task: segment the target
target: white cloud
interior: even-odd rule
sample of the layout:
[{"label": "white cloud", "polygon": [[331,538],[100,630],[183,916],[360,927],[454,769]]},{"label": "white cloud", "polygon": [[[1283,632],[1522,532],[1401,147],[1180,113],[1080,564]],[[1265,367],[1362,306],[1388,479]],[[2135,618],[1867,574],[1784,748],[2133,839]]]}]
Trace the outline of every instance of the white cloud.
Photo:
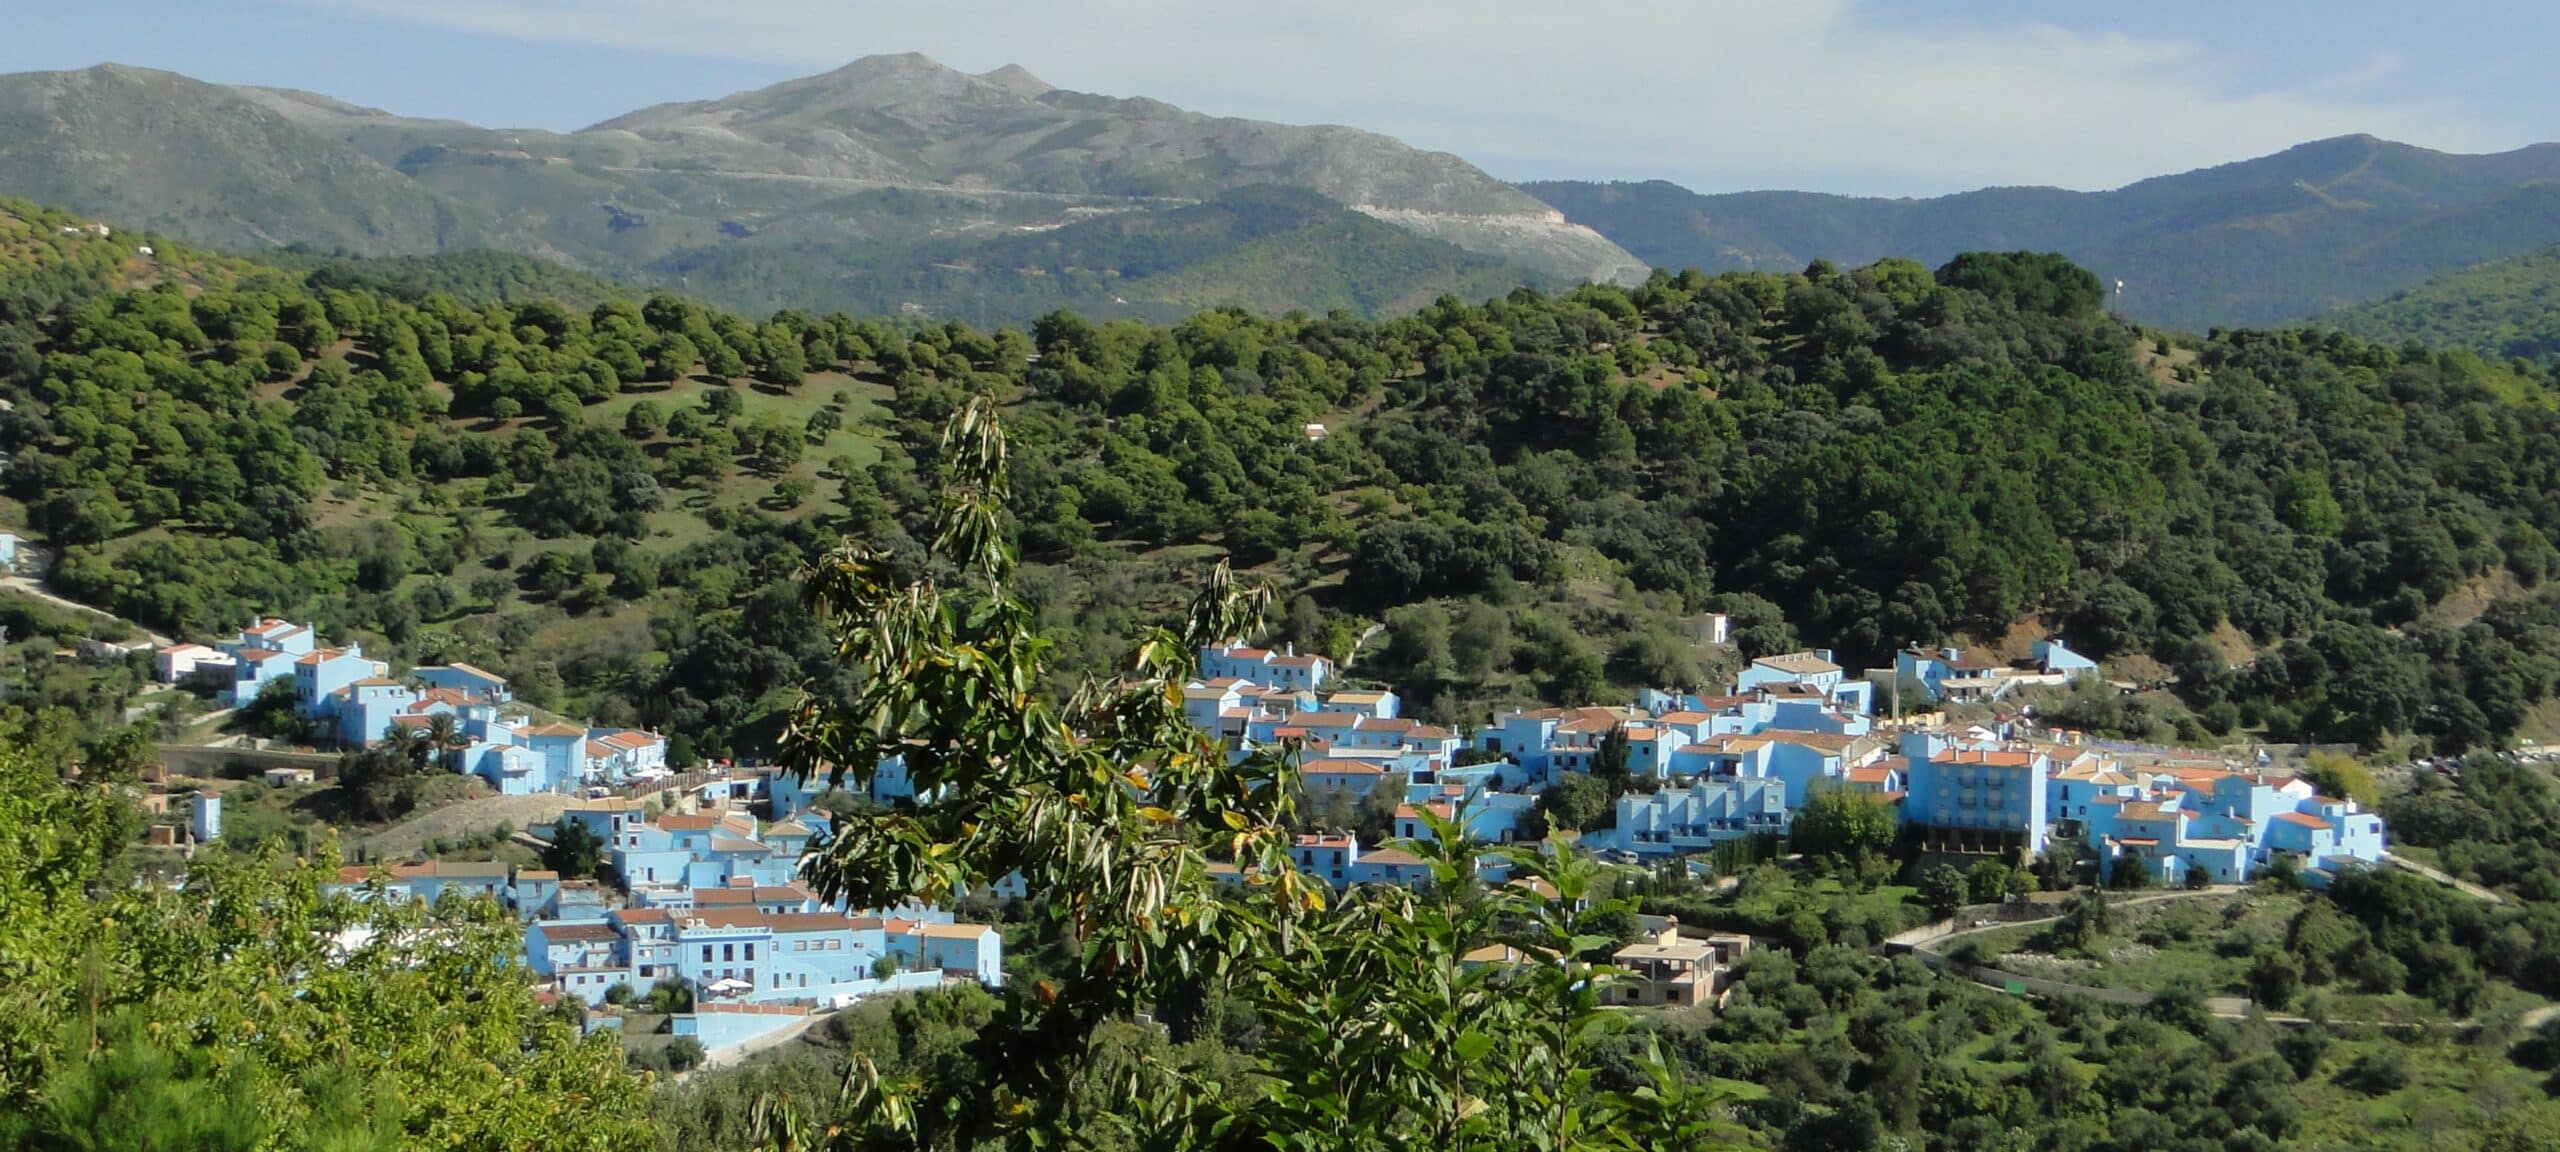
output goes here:
[{"label": "white cloud", "polygon": [[2039,183],[2092,188],[2271,152],[2310,139],[2362,131],[2457,150],[2501,145],[2508,134],[2453,107],[2359,97],[2392,66],[2386,55],[2281,91],[2252,85],[2247,59],[2175,39],[2071,32],[2039,23],[1892,25],[1848,0],[1295,0],[723,0],[437,0],[298,0],[306,5],[504,35],[736,57],[824,69],[872,52],[920,51],[972,71],[1018,62],[1060,86],[1120,95],[1147,95],[1212,112],[1292,121],[1349,123],[1473,158],[1505,176],[1669,177],[1709,190],[1784,185],[1916,195],[1992,183]]}]

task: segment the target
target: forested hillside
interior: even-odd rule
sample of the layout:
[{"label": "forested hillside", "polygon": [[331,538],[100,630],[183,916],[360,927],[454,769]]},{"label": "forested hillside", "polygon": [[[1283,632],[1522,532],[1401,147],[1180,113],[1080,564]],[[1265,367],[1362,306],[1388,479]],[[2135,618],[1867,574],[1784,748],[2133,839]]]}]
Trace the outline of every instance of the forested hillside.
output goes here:
[{"label": "forested hillside", "polygon": [[2491,155],[2448,154],[2362,135],[2309,142],[2269,156],[2088,193],[2047,187],[1991,188],[1926,199],[1878,199],[1777,190],[1703,195],[1666,183],[1612,184],[1560,181],[1528,185],[1529,190],[1658,267],[1792,271],[1817,258],[1852,265],[1896,255],[1935,263],[1972,249],[2058,250],[2126,287],[2114,307],[2144,321],[2193,330],[2295,322],[2450,271],[2539,249],[2560,238],[2560,146],[2544,144]]},{"label": "forested hillside", "polygon": [[2470,348],[2485,356],[2551,362],[2560,356],[2560,246],[2444,275],[2374,302],[2333,314],[2326,320],[2347,331],[2376,341],[2416,341],[2441,346]]},{"label": "forested hillside", "polygon": [[662,297],[579,308],[415,298],[273,271],[204,290],[168,283],[96,293],[12,324],[0,448],[13,456],[0,517],[22,518],[60,549],[56,587],[158,626],[201,637],[260,612],[306,613],[406,659],[468,660],[507,672],[534,701],[598,718],[662,724],[702,751],[750,748],[792,684],[835,676],[785,578],[844,532],[914,556],[943,417],[969,395],[1002,402],[1019,439],[1010,507],[1039,605],[1070,670],[1089,669],[1212,555],[1226,552],[1289,595],[1285,634],[1342,655],[1369,621],[1390,625],[1366,672],[1409,686],[1420,710],[1451,721],[1522,699],[1579,702],[1704,677],[1682,622],[1707,609],[1732,613],[1748,650],[1820,643],[1866,664],[1903,645],[2045,627],[2174,682],[2185,707],[2090,701],[2086,727],[2208,741],[2231,733],[2477,748],[2513,734],[2560,674],[2560,596],[2543,587],[2560,527],[2560,419],[2538,374],[2311,332],[2242,333],[2171,347],[2104,316],[2098,282],[2056,257],[1968,255],[1934,272],[1904,261],[1794,275],[1660,276],[1642,287],[1437,303],[1400,321],[1207,312],[1166,327],[1050,315],[1028,333],[781,313],[756,321]]}]

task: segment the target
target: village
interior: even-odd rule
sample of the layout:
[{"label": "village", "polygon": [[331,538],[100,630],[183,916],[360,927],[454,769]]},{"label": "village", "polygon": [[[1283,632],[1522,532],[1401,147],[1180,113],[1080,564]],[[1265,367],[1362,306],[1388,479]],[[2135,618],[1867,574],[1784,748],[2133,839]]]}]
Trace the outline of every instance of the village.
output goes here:
[{"label": "village", "polygon": [[[1304,791],[1395,805],[1390,843],[1365,843],[1352,828],[1308,829],[1291,852],[1298,868],[1333,887],[1428,884],[1431,869],[1404,847],[1452,826],[1487,847],[1541,840],[1550,822],[1540,799],[1571,776],[1609,776],[1611,818],[1577,836],[1575,850],[1636,870],[1674,867],[1705,879],[1719,848],[1784,843],[1797,813],[1825,790],[1868,795],[1892,812],[1911,860],[2026,864],[2057,855],[2106,884],[2138,869],[2146,885],[2239,885],[2281,867],[2311,886],[2385,858],[2383,821],[2350,798],[2328,796],[2271,757],[2122,744],[2035,725],[2030,707],[1954,722],[1942,708],[1989,704],[2099,676],[2097,664],[2049,638],[2016,663],[1971,658],[1959,649],[1906,649],[1880,678],[1854,675],[1821,649],[1751,658],[1718,694],[1649,689],[1628,703],[1503,711],[1468,733],[1407,718],[1395,690],[1349,680],[1327,657],[1233,643],[1203,649],[1182,700],[1186,717],[1238,759],[1272,751],[1295,757]],[[416,740],[433,762],[499,796],[565,795],[557,820],[524,831],[538,844],[574,837],[596,846],[594,878],[482,860],[419,859],[348,865],[334,888],[369,899],[434,902],[449,895],[488,898],[524,919],[525,967],[543,996],[587,1006],[590,1027],[618,1027],[627,1005],[676,1006],[664,1026],[713,1055],[742,1051],[864,998],[953,982],[1004,983],[1004,932],[933,906],[861,909],[823,901],[799,879],[802,857],[824,844],[832,805],[910,801],[915,791],[896,758],[879,765],[861,798],[769,768],[677,776],[660,733],[569,724],[514,703],[506,679],[467,664],[420,665],[397,677],[355,645],[328,647],[310,625],[268,618],[215,645],[172,644],[151,654],[159,680],[210,686],[232,708],[285,699],[315,734],[345,749]],[[1718,1004],[1754,939],[1647,916],[1612,959],[1623,974],[1607,999],[1624,1006]],[[185,837],[201,844],[221,837],[220,795],[189,795]],[[1480,877],[1504,883],[1502,856],[1486,852]]]}]

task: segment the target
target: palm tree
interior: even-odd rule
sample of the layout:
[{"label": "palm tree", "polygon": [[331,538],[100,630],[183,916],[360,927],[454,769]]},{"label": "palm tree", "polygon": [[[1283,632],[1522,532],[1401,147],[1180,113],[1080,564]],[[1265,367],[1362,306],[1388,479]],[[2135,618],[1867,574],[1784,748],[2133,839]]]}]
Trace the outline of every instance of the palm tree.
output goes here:
[{"label": "palm tree", "polygon": [[407,724],[396,721],[386,727],[381,743],[381,750],[412,764],[421,763],[427,753],[428,746],[417,731]]},{"label": "palm tree", "polygon": [[472,741],[463,730],[457,717],[450,713],[439,713],[430,717],[423,734],[425,743],[440,762],[450,767],[454,755],[469,747]]}]

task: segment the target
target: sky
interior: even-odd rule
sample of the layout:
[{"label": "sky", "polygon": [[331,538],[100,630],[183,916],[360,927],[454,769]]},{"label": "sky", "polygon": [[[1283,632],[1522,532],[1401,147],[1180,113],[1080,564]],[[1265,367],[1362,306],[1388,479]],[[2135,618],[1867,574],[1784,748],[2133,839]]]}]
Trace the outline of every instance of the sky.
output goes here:
[{"label": "sky", "polygon": [[78,68],[106,61],[178,71],[205,80],[302,88],[401,113],[501,126],[573,129],[655,102],[711,98],[839,66],[867,54],[916,51],[973,72],[1016,62],[1062,88],[1161,99],[1206,112],[1288,122],[1349,124],[1463,156],[1505,179],[1667,179],[1707,192],[1780,187],[1861,195],[1928,195],[2003,183],[2095,189],[2270,153],[2303,141],[2360,132],[2449,151],[2495,151],[2560,137],[2560,70],[2546,65],[2560,34],[2560,4],[2351,0],[1548,0],[400,0],[11,0],[0,71]]}]

